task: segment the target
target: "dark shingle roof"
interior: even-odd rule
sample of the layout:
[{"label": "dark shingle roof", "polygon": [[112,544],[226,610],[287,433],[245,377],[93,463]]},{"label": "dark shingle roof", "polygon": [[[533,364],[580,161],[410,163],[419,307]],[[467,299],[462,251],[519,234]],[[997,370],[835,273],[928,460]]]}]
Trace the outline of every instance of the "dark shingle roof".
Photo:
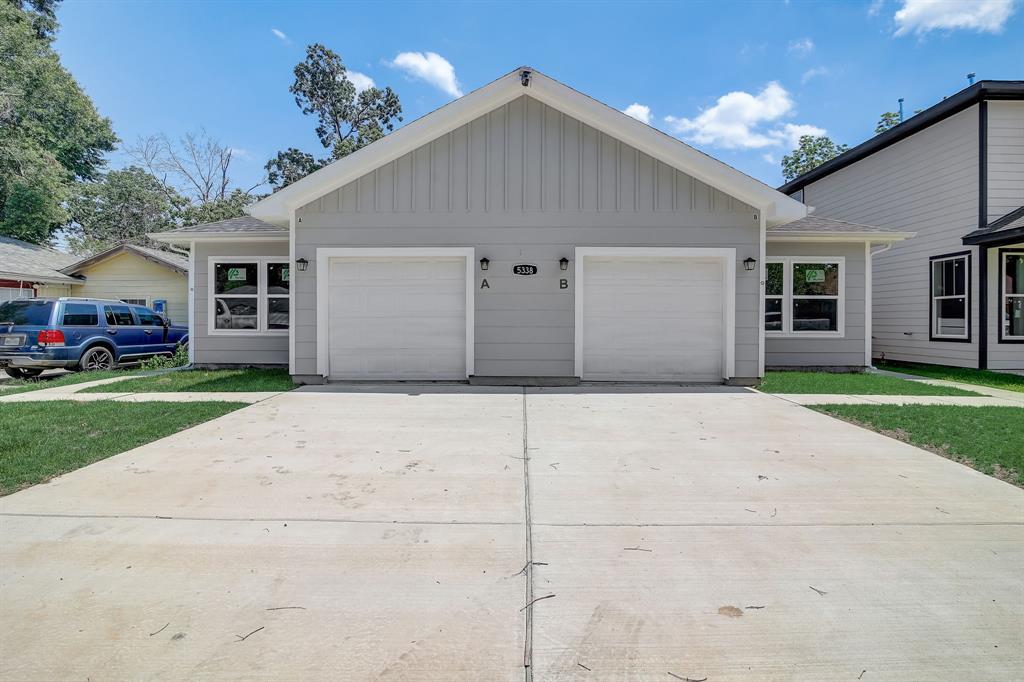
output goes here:
[{"label": "dark shingle roof", "polygon": [[1019,237],[1024,238],[1024,205],[993,221],[984,227],[967,234],[963,239],[965,244],[975,244],[993,242]]},{"label": "dark shingle roof", "polygon": [[288,232],[288,229],[259,220],[250,216],[243,216],[215,222],[174,229],[168,232],[172,234],[197,234],[220,233],[269,233]]},{"label": "dark shingle roof", "polygon": [[900,234],[899,232],[879,227],[826,218],[819,216],[811,215],[792,222],[767,229],[768,234],[831,234],[856,233]]},{"label": "dark shingle roof", "polygon": [[77,257],[53,249],[12,238],[0,236],[0,279],[15,279],[22,278],[26,281],[76,282],[77,280],[62,273],[57,270],[76,261]]}]

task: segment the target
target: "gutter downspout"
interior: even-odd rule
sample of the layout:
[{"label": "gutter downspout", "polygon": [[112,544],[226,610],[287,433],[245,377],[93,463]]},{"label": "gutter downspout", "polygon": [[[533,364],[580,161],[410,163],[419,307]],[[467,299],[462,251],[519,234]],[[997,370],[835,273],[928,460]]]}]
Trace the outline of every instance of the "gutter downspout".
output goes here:
[{"label": "gutter downspout", "polygon": [[873,263],[874,256],[887,252],[894,246],[893,242],[887,243],[877,250],[873,251],[869,240],[866,245],[865,296],[866,305],[865,318],[865,324],[866,366],[873,367]]}]

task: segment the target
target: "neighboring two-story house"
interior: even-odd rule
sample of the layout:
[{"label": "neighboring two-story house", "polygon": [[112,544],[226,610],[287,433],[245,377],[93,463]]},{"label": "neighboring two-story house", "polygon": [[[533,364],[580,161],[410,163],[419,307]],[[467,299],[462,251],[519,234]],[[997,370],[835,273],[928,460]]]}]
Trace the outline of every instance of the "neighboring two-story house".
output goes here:
[{"label": "neighboring two-story house", "polygon": [[1024,81],[980,81],[887,131],[780,187],[780,191],[805,203],[818,216],[916,233],[916,238],[877,249],[873,257],[873,358],[998,370],[1024,371]]}]

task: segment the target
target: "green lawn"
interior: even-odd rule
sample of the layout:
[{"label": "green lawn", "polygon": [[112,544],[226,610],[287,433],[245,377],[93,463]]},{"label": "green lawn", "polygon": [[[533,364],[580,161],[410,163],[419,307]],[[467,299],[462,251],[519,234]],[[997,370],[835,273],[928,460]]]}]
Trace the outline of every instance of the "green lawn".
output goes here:
[{"label": "green lawn", "polygon": [[1024,376],[975,369],[908,363],[879,362],[875,363],[879,369],[883,369],[930,378],[961,382],[1019,392],[1024,392]]},{"label": "green lawn", "polygon": [[768,393],[816,394],[881,395],[931,395],[960,396],[979,395],[976,393],[958,389],[931,385],[875,374],[861,373],[791,372],[767,372],[759,388]]},{"label": "green lawn", "polygon": [[10,388],[0,388],[0,396],[9,395],[75,384],[119,376],[126,376],[136,373],[138,370],[106,370],[102,371],[82,372],[69,373],[54,377],[45,377],[33,379],[7,379],[0,382],[0,386]]},{"label": "green lawn", "polygon": [[0,405],[0,495],[5,495],[220,416],[247,405],[243,403],[211,402],[167,403],[127,403],[107,401],[88,402],[54,401],[47,402],[10,403]]},{"label": "green lawn", "polygon": [[147,392],[240,392],[287,391],[296,387],[286,369],[259,369],[247,368],[224,370],[184,370],[126,380],[116,383],[116,387],[100,386],[83,389],[85,393],[122,392],[140,393]]},{"label": "green lawn", "polygon": [[1024,472],[1024,409],[1017,407],[986,407],[919,405],[817,405],[813,409],[862,425],[871,429],[927,449],[1020,486]]}]

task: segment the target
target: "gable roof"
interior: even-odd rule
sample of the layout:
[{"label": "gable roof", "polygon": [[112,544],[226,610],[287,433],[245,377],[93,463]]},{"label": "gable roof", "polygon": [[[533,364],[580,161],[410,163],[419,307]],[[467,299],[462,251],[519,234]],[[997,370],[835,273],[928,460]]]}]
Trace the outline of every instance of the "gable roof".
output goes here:
[{"label": "gable roof", "polygon": [[10,279],[28,282],[57,283],[74,283],[80,281],[59,271],[61,267],[68,265],[76,260],[74,256],[43,246],[8,237],[0,236],[0,279]]},{"label": "gable roof", "polygon": [[974,231],[964,236],[963,241],[964,245],[976,245],[980,244],[991,245],[1007,244],[1016,241],[1024,241],[1024,205],[989,223],[985,227]]},{"label": "gable roof", "polygon": [[250,216],[243,216],[214,222],[175,229],[169,231],[147,234],[151,239],[168,243],[187,243],[191,241],[200,241],[213,239],[222,240],[226,239],[277,238],[287,239],[289,232],[287,227],[283,227],[266,222]]},{"label": "gable roof", "polygon": [[801,189],[810,184],[898,142],[979,102],[991,100],[1024,100],[1024,81],[1003,81],[983,80],[970,86],[915,115],[889,130],[877,135],[779,187],[779,191],[788,195]]},{"label": "gable roof", "polygon": [[851,241],[891,242],[903,240],[915,236],[915,233],[889,230],[880,227],[831,219],[813,215],[785,224],[768,228],[766,238],[771,241],[795,241],[812,238],[816,241]]},{"label": "gable roof", "polygon": [[806,216],[807,210],[804,205],[778,192],[769,186],[686,144],[677,139],[575,90],[529,67],[521,67],[474,91],[414,121],[379,140],[317,171],[250,206],[246,210],[255,218],[279,225],[287,225],[295,209],[354,180],[475,119],[525,94],[612,136],[654,158],[763,211],[769,225],[788,222]]},{"label": "gable roof", "polygon": [[87,268],[124,253],[130,253],[173,270],[181,274],[188,274],[188,259],[182,255],[132,244],[124,243],[83,259],[61,268],[61,272],[68,275],[77,275]]}]

